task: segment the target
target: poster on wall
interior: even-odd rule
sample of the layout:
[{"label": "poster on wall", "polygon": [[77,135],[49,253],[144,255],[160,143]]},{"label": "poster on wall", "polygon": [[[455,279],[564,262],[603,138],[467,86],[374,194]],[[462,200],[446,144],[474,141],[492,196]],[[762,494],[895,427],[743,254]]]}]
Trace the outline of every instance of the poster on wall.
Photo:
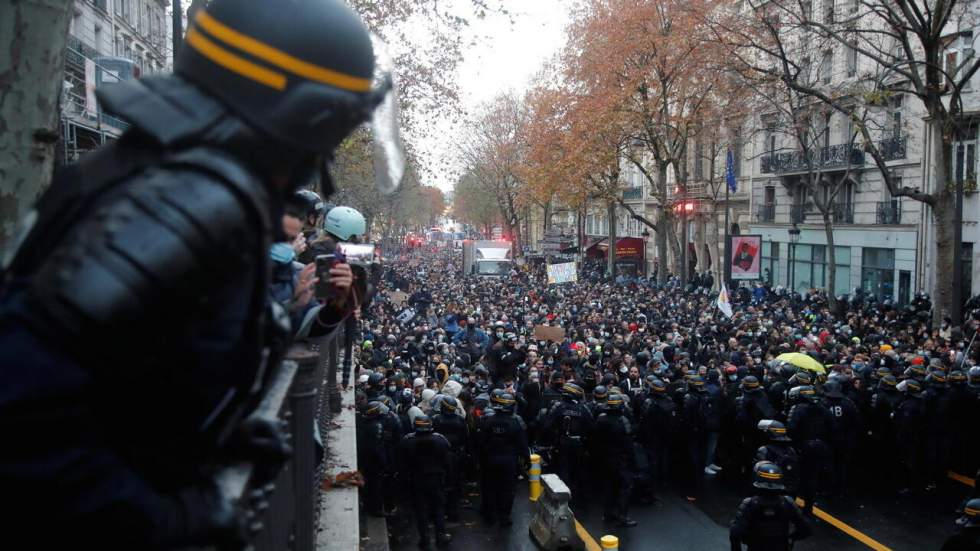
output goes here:
[{"label": "poster on wall", "polygon": [[760,278],[762,235],[757,235],[731,235],[730,259],[732,280],[755,280]]}]

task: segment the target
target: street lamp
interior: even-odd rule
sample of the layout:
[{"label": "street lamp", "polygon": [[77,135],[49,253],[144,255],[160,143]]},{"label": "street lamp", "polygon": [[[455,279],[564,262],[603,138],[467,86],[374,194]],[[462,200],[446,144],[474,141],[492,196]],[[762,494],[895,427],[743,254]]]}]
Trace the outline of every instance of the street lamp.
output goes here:
[{"label": "street lamp", "polygon": [[790,292],[795,291],[795,256],[797,243],[799,242],[801,231],[798,227],[797,223],[793,223],[792,228],[788,230],[791,247],[790,254]]}]

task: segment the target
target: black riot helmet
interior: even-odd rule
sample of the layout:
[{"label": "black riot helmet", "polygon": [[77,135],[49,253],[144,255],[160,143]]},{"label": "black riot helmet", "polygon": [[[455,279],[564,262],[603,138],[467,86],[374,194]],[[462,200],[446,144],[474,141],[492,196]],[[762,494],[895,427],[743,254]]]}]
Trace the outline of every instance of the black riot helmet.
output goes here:
[{"label": "black riot helmet", "polygon": [[293,193],[292,197],[287,201],[286,208],[287,212],[295,215],[305,222],[308,222],[310,216],[319,216],[325,214],[325,204],[320,195],[308,189],[299,189]]},{"label": "black riot helmet", "polygon": [[783,474],[779,466],[774,463],[767,461],[759,461],[754,467],[754,477],[753,486],[760,489],[780,491],[785,489],[783,481]]},{"label": "black riot helmet", "polygon": [[416,416],[413,422],[413,428],[415,433],[429,433],[433,432],[433,423],[430,417],[424,414]]},{"label": "black riot helmet", "polygon": [[189,26],[184,45],[177,58],[175,71],[217,97],[242,118],[276,140],[315,154],[332,151],[354,128],[369,118],[377,101],[372,95],[375,59],[370,34],[358,15],[340,0],[294,0],[286,6],[266,0],[213,0],[205,10],[198,11]]},{"label": "black riot helmet", "polygon": [[776,420],[767,419],[759,421],[757,428],[764,433],[769,440],[773,442],[787,442],[791,441],[784,424]]},{"label": "black riot helmet", "polygon": [[[232,112],[275,142],[291,159],[283,158],[282,163],[293,172],[305,170],[307,180],[331,157],[334,149],[356,128],[369,119],[391,89],[391,77],[376,78],[376,52],[371,35],[361,18],[341,0],[293,0],[285,5],[267,0],[212,0],[206,9],[199,10],[190,22],[184,45],[175,61],[175,72],[219,99]],[[328,195],[331,188],[322,170],[321,177]]]}]

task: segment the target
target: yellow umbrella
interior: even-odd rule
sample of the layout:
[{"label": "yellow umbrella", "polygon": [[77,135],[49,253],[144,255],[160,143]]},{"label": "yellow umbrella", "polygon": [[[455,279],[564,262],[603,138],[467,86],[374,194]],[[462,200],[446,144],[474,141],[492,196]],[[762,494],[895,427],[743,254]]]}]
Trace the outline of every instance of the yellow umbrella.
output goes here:
[{"label": "yellow umbrella", "polygon": [[793,365],[799,368],[817,373],[826,374],[826,369],[822,364],[811,356],[801,353],[785,353],[778,356],[776,359]]}]

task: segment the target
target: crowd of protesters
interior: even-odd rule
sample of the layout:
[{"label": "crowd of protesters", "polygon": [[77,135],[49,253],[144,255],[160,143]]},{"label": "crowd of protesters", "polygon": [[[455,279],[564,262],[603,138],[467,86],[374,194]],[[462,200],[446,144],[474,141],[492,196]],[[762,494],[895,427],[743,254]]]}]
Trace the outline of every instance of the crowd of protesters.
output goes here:
[{"label": "crowd of protesters", "polygon": [[[572,491],[573,507],[587,507],[590,497],[602,497],[604,520],[632,527],[628,507],[655,502],[663,492],[676,491],[694,503],[702,493],[706,477],[730,477],[748,493],[768,492],[802,498],[807,515],[822,495],[875,492],[914,496],[933,491],[950,471],[972,475],[980,464],[980,443],[976,429],[980,414],[980,343],[974,343],[980,311],[970,302],[968,322],[956,328],[947,320],[934,329],[929,296],[919,292],[912,304],[901,306],[859,293],[844,298],[832,313],[822,292],[813,291],[803,296],[761,283],[732,290],[733,317],[720,313],[707,276],[682,287],[677,278],[605,278],[601,266],[584,265],[578,282],[547,285],[544,265],[520,265],[503,277],[462,277],[458,250],[434,247],[389,253],[378,297],[362,318],[358,340],[359,465],[365,476],[364,500],[368,514],[400,516],[396,512],[415,509],[421,547],[428,546],[427,527],[434,523],[438,545],[450,542],[444,520],[457,521],[466,483],[480,483],[480,511],[487,523],[509,524],[515,484],[532,450],[544,458],[546,472],[557,472]],[[767,538],[745,527],[742,509],[733,526],[733,546]],[[804,362],[776,359],[786,353],[800,353]],[[777,490],[766,490],[767,480],[778,476]],[[786,542],[788,534],[769,535]]]}]

